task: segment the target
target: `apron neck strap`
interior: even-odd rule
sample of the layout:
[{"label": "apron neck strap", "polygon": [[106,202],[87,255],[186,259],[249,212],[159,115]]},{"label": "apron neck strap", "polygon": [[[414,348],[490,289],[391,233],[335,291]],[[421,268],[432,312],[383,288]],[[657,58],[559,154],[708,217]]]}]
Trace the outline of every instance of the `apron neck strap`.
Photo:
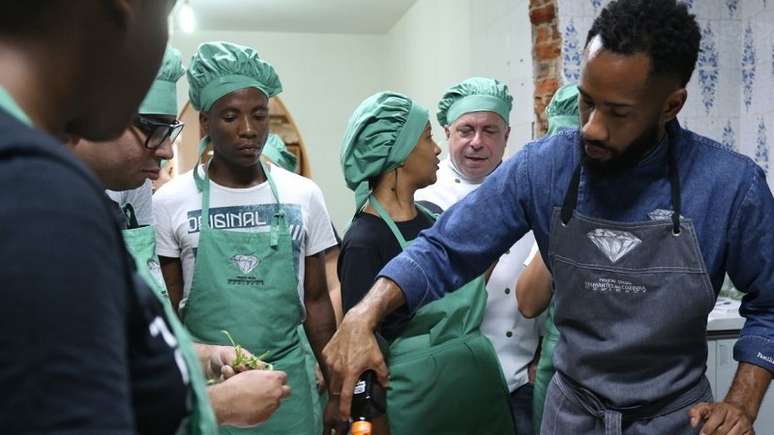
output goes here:
[{"label": "apron neck strap", "polygon": [[[672,144],[675,138],[668,138],[668,147],[667,151],[668,167],[668,177],[671,188],[671,200],[673,212],[671,218],[673,226],[673,235],[680,235],[681,196],[680,183],[675,153],[675,148]],[[577,207],[582,164],[582,160],[578,164],[573,174],[565,196],[561,210],[561,223],[566,226],[572,217],[574,212]]]},{"label": "apron neck strap", "polygon": [[439,215],[438,213],[433,212],[424,206],[420,204],[415,202],[415,206],[418,210],[424,214],[433,222],[434,222],[438,219]]},{"label": "apron neck strap", "polygon": [[401,249],[405,249],[408,244],[402,234],[397,227],[394,221],[373,194],[371,194],[368,199],[369,202],[376,211],[382,220],[386,223],[393,234],[399,243]]},{"label": "apron neck strap", "polygon": [[261,167],[269,184],[275,203],[275,213],[272,220],[272,224],[270,236],[270,247],[276,249],[279,241],[279,236],[280,226],[285,223],[285,213],[284,209],[281,205],[277,188],[270,170],[269,170],[268,166],[261,163]]}]

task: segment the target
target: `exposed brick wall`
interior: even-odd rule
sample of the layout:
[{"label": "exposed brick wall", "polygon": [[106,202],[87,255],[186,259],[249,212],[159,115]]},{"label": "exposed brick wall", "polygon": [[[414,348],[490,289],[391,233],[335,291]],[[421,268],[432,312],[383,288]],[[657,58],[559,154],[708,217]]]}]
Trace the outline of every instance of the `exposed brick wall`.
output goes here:
[{"label": "exposed brick wall", "polygon": [[547,131],[547,123],[545,118],[544,111],[554,93],[560,85],[561,53],[562,41],[558,23],[558,0],[529,0],[529,11],[532,27],[534,78],[534,109],[536,117],[535,133],[536,137],[542,136]]}]

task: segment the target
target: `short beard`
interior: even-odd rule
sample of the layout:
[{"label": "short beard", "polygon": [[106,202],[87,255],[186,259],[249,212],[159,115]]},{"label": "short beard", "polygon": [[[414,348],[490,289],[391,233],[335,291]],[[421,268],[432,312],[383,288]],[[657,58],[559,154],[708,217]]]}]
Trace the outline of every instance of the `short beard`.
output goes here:
[{"label": "short beard", "polygon": [[610,148],[599,142],[581,140],[580,145],[581,149],[582,163],[587,170],[595,176],[612,176],[619,175],[627,170],[636,166],[648,154],[658,145],[658,125],[654,123],[651,127],[646,130],[637,138],[620,154],[614,154],[608,161],[601,161],[590,158],[585,151],[585,145],[587,144],[599,146],[610,151]]}]

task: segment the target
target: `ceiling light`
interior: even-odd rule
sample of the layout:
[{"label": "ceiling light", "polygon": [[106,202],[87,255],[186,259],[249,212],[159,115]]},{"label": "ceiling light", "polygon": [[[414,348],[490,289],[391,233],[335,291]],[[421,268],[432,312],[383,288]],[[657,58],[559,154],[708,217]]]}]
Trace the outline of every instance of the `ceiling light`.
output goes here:
[{"label": "ceiling light", "polygon": [[186,0],[181,6],[178,12],[178,17],[179,25],[182,31],[189,34],[193,32],[195,28],[196,24],[196,19],[192,8],[189,1]]}]

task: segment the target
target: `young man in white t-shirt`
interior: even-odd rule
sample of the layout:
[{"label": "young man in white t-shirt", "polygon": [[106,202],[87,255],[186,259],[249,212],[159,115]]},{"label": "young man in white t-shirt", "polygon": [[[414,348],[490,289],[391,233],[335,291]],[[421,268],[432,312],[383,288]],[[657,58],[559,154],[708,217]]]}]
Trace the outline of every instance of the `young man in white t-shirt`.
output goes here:
[{"label": "young man in white t-shirt", "polygon": [[[193,178],[192,170],[169,181],[153,196],[153,206],[157,237],[157,251],[160,256],[179,260],[182,268],[182,293],[176,292],[174,303],[183,308],[190,291],[201,222],[202,194],[198,191]],[[298,267],[298,290],[300,301],[304,299],[306,257],[314,257],[336,244],[322,193],[313,181],[269,163],[267,167],[277,186],[280,202],[287,214],[289,227],[293,240],[293,251]],[[275,208],[275,203],[269,184],[265,181],[252,187],[234,188],[223,186],[211,179],[210,204],[210,215],[214,228],[242,231],[268,231]],[[203,165],[198,165],[197,169],[203,177]]]},{"label": "young man in white t-shirt", "polygon": [[[322,431],[321,413],[314,381],[314,364],[307,364],[297,328],[302,323],[317,359],[337,327],[326,284],[324,251],[336,243],[321,191],[312,181],[273,165],[262,165],[260,157],[269,132],[268,100],[283,90],[274,69],[251,48],[225,42],[203,43],[194,55],[187,73],[191,104],[199,113],[204,134],[203,147],[212,144],[213,156],[208,165],[200,165],[166,184],[155,194],[153,204],[157,235],[157,250],[170,297],[195,340],[228,344],[221,330],[228,330],[236,340],[256,355],[269,351],[266,361],[287,372],[292,394],[266,423],[243,433],[319,435]],[[332,399],[327,406],[334,410],[338,402]],[[209,220],[202,219],[203,210],[208,210]],[[323,375],[327,375],[327,367],[321,365]]]}]

